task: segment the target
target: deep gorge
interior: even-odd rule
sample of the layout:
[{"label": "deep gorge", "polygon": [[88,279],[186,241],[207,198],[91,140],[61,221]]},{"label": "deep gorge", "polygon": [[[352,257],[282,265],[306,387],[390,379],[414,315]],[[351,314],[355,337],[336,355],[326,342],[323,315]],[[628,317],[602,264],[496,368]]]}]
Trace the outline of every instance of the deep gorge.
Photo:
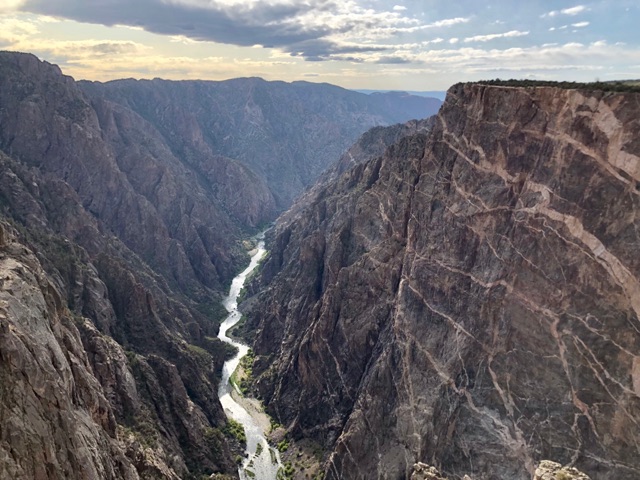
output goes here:
[{"label": "deep gorge", "polygon": [[292,443],[310,441],[318,446],[318,462],[327,479],[408,478],[432,464],[451,479],[530,479],[542,459],[578,467],[593,479],[640,477],[640,303],[639,257],[640,133],[639,94],[529,86],[457,84],[435,117],[439,103],[415,97],[412,108],[327,85],[242,79],[225,82],[118,81],[105,83],[77,82],[29,54],[0,53],[0,478],[237,478],[237,464],[224,431],[226,419],[216,394],[222,363],[233,353],[215,337],[224,313],[219,304],[231,280],[249,260],[243,241],[275,219],[267,238],[268,257],[246,292],[251,298],[246,323],[255,353],[253,390]]}]

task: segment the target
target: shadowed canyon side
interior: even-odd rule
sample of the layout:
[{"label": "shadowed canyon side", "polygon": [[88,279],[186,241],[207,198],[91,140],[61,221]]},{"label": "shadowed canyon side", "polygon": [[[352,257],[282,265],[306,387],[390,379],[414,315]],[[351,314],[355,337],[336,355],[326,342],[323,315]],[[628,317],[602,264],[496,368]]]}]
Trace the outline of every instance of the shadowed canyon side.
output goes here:
[{"label": "shadowed canyon side", "polygon": [[[216,192],[237,217],[243,218],[248,216],[245,197],[252,183],[246,181],[225,185],[226,167],[216,165],[223,159],[235,168],[245,168],[266,185],[271,196],[269,207],[282,211],[352,144],[360,134],[377,125],[386,125],[434,115],[442,103],[437,99],[406,95],[403,102],[396,102],[387,95],[364,95],[329,84],[270,82],[257,78],[241,78],[220,82],[206,81],[120,80],[104,83],[79,81],[79,86],[92,98],[117,104],[135,112],[156,128],[173,153],[202,178],[213,184],[222,183]],[[233,208],[238,201],[241,207]]]},{"label": "shadowed canyon side", "polygon": [[355,166],[308,196],[277,224],[260,278],[264,289],[250,319],[258,330],[254,344],[257,385],[270,411],[294,438],[310,437],[325,447],[325,479],[405,478],[418,461],[437,466],[448,478],[529,479],[542,458],[574,465],[595,480],[640,478],[640,238],[640,95],[551,88],[516,88],[462,84],[452,87],[430,133],[406,136],[379,157]]},{"label": "shadowed canyon side", "polygon": [[[113,82],[107,85],[74,82],[53,65],[26,54],[0,52],[0,300],[0,478],[138,478],[187,479],[215,473],[237,477],[236,453],[216,391],[224,359],[234,353],[216,338],[222,314],[221,293],[248,258],[243,239],[277,215],[341,145],[347,145],[369,126],[394,120],[399,110],[388,111],[365,96],[333,87],[274,83],[251,79],[228,82]],[[276,128],[287,113],[287,90],[301,90],[295,104],[301,115]],[[278,177],[299,179],[280,199],[274,193]],[[278,157],[278,148],[287,149],[286,161],[269,163]],[[296,122],[304,126],[305,133],[298,135]],[[300,98],[314,93],[306,106]],[[322,155],[309,152],[326,147]]]}]

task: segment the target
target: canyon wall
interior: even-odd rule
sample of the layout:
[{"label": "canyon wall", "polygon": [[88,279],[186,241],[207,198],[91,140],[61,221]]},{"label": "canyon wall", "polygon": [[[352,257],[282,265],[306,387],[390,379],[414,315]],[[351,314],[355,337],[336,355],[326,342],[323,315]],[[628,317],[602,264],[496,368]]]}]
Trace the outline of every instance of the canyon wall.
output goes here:
[{"label": "canyon wall", "polygon": [[[249,260],[242,241],[275,216],[302,187],[302,180],[278,200],[272,178],[288,178],[287,165],[310,173],[309,150],[332,138],[331,148],[314,156],[317,172],[339,146],[348,144],[371,125],[386,122],[395,115],[373,105],[367,96],[328,86],[275,85],[255,79],[214,84],[223,91],[213,103],[205,103],[214,82],[117,82],[107,85],[74,82],[53,65],[26,54],[0,52],[0,477],[23,479],[65,478],[188,479],[214,474],[237,476],[237,465],[224,432],[226,418],[216,395],[222,362],[232,352],[215,337],[224,312],[219,302],[232,277]],[[283,92],[273,107],[286,117],[287,89],[314,92],[315,102],[300,107],[310,118],[304,128],[320,140],[309,148],[286,137],[298,133],[291,122],[277,132],[255,125],[263,106],[249,102],[247,90],[259,89],[267,97],[274,88]],[[236,146],[245,144],[256,150],[290,149],[289,164],[271,164],[275,155],[242,156]],[[337,110],[314,108],[335,103],[346,112],[338,120],[326,118]],[[313,124],[328,128],[313,133]],[[237,148],[226,148],[227,140]]]},{"label": "canyon wall", "polygon": [[256,386],[272,413],[293,438],[310,438],[323,445],[326,479],[406,478],[417,461],[436,466],[449,478],[530,479],[539,460],[549,459],[578,467],[593,479],[634,479],[640,476],[640,239],[640,95],[552,88],[521,88],[460,84],[452,87],[430,133],[407,135],[378,156],[358,164],[303,198],[275,227],[260,280],[262,291],[249,321],[256,329]]}]

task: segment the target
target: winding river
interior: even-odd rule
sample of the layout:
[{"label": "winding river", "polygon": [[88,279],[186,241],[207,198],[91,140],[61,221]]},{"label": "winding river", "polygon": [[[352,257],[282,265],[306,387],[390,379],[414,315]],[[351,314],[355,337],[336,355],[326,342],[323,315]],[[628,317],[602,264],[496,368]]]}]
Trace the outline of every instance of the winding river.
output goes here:
[{"label": "winding river", "polygon": [[231,344],[238,348],[238,353],[224,364],[221,382],[218,391],[218,396],[227,416],[232,418],[242,424],[245,430],[247,441],[246,457],[239,469],[239,475],[242,480],[276,480],[278,470],[281,466],[279,452],[268,445],[265,435],[264,426],[232,397],[242,396],[236,388],[232,395],[233,387],[229,381],[230,377],[239,364],[241,358],[247,354],[249,347],[232,339],[227,336],[227,331],[241,320],[241,314],[238,310],[238,296],[248,276],[257,266],[259,261],[265,253],[263,237],[259,236],[257,246],[252,253],[251,261],[248,267],[233,279],[228,296],[222,301],[229,314],[220,326],[218,337],[223,341]]}]

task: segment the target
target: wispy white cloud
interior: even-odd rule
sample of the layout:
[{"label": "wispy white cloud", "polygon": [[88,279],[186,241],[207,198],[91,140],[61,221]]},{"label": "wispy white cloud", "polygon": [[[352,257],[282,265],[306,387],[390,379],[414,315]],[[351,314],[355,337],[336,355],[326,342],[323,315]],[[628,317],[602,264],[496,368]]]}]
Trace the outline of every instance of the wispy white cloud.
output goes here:
[{"label": "wispy white cloud", "polygon": [[496,39],[500,38],[504,38],[519,37],[529,35],[529,31],[523,31],[513,30],[508,32],[495,34],[479,35],[474,36],[465,38],[464,41],[465,43],[476,42],[485,42]]},{"label": "wispy white cloud", "polygon": [[564,9],[560,11],[562,14],[569,15],[576,15],[580,13],[587,11],[587,7],[583,5],[579,5],[574,7]]},{"label": "wispy white cloud", "polygon": [[0,0],[0,14],[8,13],[17,11],[23,4],[26,0]]},{"label": "wispy white cloud", "polygon": [[0,41],[5,43],[12,44],[22,41],[40,32],[37,22],[28,21],[12,16],[6,16],[4,17],[0,17]]},{"label": "wispy white cloud", "polygon": [[425,29],[426,28],[447,27],[459,24],[467,23],[470,21],[470,17],[457,17],[453,18],[441,20],[425,25]]},{"label": "wispy white cloud", "polygon": [[565,15],[574,16],[589,10],[585,5],[578,5],[573,7],[567,8],[560,10],[554,10],[541,15],[542,18],[549,17],[555,17],[561,15]]},{"label": "wispy white cloud", "polygon": [[400,5],[394,5],[393,8],[394,11],[403,11],[407,10],[407,7]]},{"label": "wispy white cloud", "polygon": [[579,22],[571,24],[572,27],[578,28],[582,28],[586,27],[591,23],[587,21],[581,21],[583,22]]}]

